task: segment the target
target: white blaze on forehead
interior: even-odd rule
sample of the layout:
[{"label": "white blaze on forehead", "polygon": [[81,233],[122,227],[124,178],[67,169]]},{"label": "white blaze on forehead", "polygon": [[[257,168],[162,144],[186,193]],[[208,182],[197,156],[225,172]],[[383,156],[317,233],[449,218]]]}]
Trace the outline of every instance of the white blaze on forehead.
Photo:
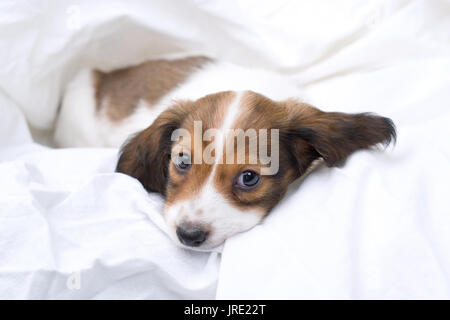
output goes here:
[{"label": "white blaze on forehead", "polygon": [[227,109],[225,118],[220,129],[220,134],[216,136],[217,141],[214,141],[215,145],[215,162],[209,177],[203,188],[199,198],[200,202],[204,201],[208,201],[208,199],[215,198],[211,193],[218,193],[213,185],[213,181],[217,165],[223,161],[223,152],[225,144],[226,136],[228,132],[235,120],[239,114],[240,108],[239,108],[243,94],[241,90],[240,92],[237,92],[235,97]]},{"label": "white blaze on forehead", "polygon": [[228,107],[226,111],[226,115],[220,129],[220,134],[216,135],[214,143],[215,147],[215,162],[213,166],[210,176],[206,185],[209,185],[212,181],[218,163],[223,163],[223,152],[225,148],[226,137],[228,133],[239,114],[240,110],[240,105],[242,97],[245,93],[241,91],[236,93],[236,96]]}]

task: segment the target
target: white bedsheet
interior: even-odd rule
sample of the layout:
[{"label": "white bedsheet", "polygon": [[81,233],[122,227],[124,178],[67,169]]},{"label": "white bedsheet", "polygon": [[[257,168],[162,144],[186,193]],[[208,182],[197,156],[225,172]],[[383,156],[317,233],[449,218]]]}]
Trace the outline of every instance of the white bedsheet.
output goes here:
[{"label": "white bedsheet", "polygon": [[9,123],[14,123],[7,132],[1,131],[3,137],[8,136],[19,146],[1,146],[0,154],[0,297],[33,299],[50,298],[64,299],[73,298],[110,298],[115,299],[134,298],[157,299],[209,299],[215,297],[219,260],[218,253],[202,254],[176,248],[164,232],[165,226],[160,213],[162,201],[156,194],[149,196],[138,181],[125,175],[113,173],[117,157],[117,149],[52,149],[31,143],[26,134],[26,127],[19,114],[12,109],[5,108],[6,100],[0,98],[1,112],[10,116],[9,121],[1,122],[2,128]]},{"label": "white bedsheet", "polygon": [[[157,1],[110,1],[106,3],[87,1],[24,1],[0,2],[0,218],[0,297],[9,298],[450,298],[450,146],[450,1],[371,1],[361,0],[313,2],[309,1]],[[154,195],[148,196],[138,182],[126,176],[113,173],[117,149],[53,149],[34,143],[24,119],[32,126],[35,141],[45,141],[40,130],[51,131],[62,89],[77,69],[87,65],[110,68],[141,61],[149,57],[178,52],[199,52],[237,63],[278,70],[293,78],[305,94],[303,98],[323,109],[352,112],[373,111],[392,118],[398,127],[398,144],[384,152],[359,152],[352,156],[343,168],[320,168],[291,189],[290,194],[261,225],[226,242],[222,253],[197,253],[176,248],[165,235],[160,211],[161,199]]]}]

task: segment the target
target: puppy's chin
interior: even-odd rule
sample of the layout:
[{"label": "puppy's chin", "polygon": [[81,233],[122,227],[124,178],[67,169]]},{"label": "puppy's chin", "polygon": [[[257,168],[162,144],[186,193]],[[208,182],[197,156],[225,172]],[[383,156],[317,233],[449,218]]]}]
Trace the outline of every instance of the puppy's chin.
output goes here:
[{"label": "puppy's chin", "polygon": [[185,249],[201,252],[216,252],[220,253],[222,252],[225,241],[225,240],[220,243],[221,244],[215,245],[207,245],[209,244],[202,245],[198,247],[194,247],[186,246],[177,241],[177,245]]}]

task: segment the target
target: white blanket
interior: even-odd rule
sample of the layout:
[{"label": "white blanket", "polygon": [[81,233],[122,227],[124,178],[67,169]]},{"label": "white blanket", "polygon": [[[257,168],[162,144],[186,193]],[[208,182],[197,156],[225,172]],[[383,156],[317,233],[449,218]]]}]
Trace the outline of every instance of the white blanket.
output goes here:
[{"label": "white blanket", "polygon": [[[215,2],[195,1],[110,1],[106,3],[87,1],[22,1],[0,2],[0,298],[417,298],[450,298],[450,172],[450,125],[450,2],[445,0],[421,1],[298,1],[224,0]],[[302,97],[322,109],[352,112],[373,111],[393,119],[398,129],[398,144],[384,152],[365,151],[354,154],[342,168],[320,168],[291,188],[290,193],[261,225],[226,242],[222,253],[197,253],[176,248],[165,234],[161,214],[161,198],[147,194],[138,182],[127,176],[113,173],[117,149],[51,149],[35,142],[48,143],[61,92],[73,74],[82,66],[94,66],[108,69],[139,62],[151,57],[180,52],[198,52],[236,63],[277,70],[293,78],[304,93]]]}]

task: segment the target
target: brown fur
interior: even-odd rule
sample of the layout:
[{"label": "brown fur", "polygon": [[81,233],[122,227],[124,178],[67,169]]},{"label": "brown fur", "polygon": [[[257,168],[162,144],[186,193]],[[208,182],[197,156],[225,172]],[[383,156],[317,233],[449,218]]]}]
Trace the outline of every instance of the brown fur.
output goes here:
[{"label": "brown fur", "polygon": [[118,121],[132,114],[141,99],[151,106],[157,103],[163,96],[186,80],[189,75],[212,59],[201,56],[195,56],[186,58],[173,60],[151,60],[138,65],[117,70],[110,72],[94,71],[94,81],[96,92],[96,103],[98,112],[101,108],[106,108],[106,113],[111,120]]}]

